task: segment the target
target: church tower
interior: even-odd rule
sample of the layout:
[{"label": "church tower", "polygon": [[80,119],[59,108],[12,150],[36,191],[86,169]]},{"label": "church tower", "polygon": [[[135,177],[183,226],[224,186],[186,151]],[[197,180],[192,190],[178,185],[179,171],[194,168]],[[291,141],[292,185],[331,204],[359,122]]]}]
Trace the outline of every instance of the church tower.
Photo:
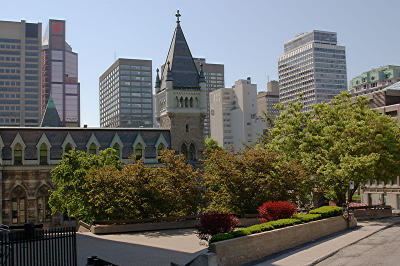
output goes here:
[{"label": "church tower", "polygon": [[180,15],[178,10],[176,15],[177,19],[176,26],[172,40],[166,60],[164,64],[161,68],[161,79],[157,68],[157,72],[155,88],[156,92],[156,118],[161,128],[170,129],[171,137],[171,148],[185,155],[189,161],[197,161],[201,156],[204,149],[204,136],[203,132],[204,124],[204,120],[207,108],[206,95],[206,84],[202,66],[198,72],[180,24]]}]

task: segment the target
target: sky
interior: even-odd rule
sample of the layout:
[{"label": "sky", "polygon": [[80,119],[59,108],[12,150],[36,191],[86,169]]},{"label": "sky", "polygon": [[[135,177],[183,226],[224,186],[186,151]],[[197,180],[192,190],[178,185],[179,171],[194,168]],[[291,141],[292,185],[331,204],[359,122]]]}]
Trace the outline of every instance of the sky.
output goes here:
[{"label": "sky", "polygon": [[44,32],[49,19],[66,19],[66,40],[79,55],[79,80],[81,84],[81,125],[99,126],[99,76],[118,58],[151,59],[153,64],[153,83],[156,68],[161,66],[165,61],[176,23],[175,13],[178,8],[181,14],[181,25],[193,56],[206,58],[208,63],[222,63],[225,67],[225,87],[231,87],[236,80],[251,77],[253,83],[257,84],[259,92],[265,90],[268,80],[278,79],[277,65],[279,57],[283,55],[283,44],[299,34],[316,29],[337,32],[338,44],[346,47],[347,70],[348,82],[357,75],[376,67],[387,65],[400,65],[400,0],[333,0],[327,1],[313,0],[172,0],[124,1],[120,0],[108,1],[104,0],[32,1],[22,1],[14,0],[1,2],[0,20],[13,21],[42,22]]}]

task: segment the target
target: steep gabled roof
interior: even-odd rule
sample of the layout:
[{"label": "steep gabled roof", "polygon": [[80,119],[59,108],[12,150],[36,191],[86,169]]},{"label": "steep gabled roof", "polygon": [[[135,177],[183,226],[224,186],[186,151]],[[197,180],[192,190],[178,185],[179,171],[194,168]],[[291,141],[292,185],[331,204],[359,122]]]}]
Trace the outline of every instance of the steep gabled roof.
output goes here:
[{"label": "steep gabled roof", "polygon": [[180,21],[178,19],[170,47],[167,58],[164,65],[162,69],[161,88],[165,88],[165,85],[168,68],[168,63],[169,61],[173,80],[173,88],[176,89],[184,88],[199,89],[199,74],[184,35],[182,29],[180,25]]},{"label": "steep gabled roof", "polygon": [[57,111],[51,95],[50,94],[48,101],[44,115],[40,126],[43,127],[61,127],[63,126],[58,113]]}]

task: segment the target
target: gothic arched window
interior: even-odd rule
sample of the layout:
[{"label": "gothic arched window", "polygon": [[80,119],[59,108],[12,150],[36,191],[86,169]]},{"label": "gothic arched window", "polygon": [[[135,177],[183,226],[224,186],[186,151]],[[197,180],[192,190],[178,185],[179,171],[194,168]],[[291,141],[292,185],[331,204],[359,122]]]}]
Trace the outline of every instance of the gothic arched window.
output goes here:
[{"label": "gothic arched window", "polygon": [[195,161],[196,159],[196,152],[194,144],[192,143],[191,145],[190,143],[188,158],[189,161]]},{"label": "gothic arched window", "polygon": [[37,215],[37,219],[39,223],[46,222],[50,222],[51,220],[51,212],[48,203],[49,196],[48,189],[46,186],[41,186],[37,193],[36,201]]},{"label": "gothic arched window", "polygon": [[185,107],[188,107],[188,98],[186,96],[185,101]]},{"label": "gothic arched window", "polygon": [[64,152],[67,153],[74,148],[72,146],[70,143],[67,143],[64,149]]},{"label": "gothic arched window", "polygon": [[196,106],[197,107],[199,107],[199,101],[197,97],[195,98]]},{"label": "gothic arched window", "polygon": [[97,155],[97,148],[95,143],[92,143],[89,147],[89,155]]},{"label": "gothic arched window", "polygon": [[191,97],[189,101],[190,108],[191,107],[193,107],[193,98]]},{"label": "gothic arched window", "polygon": [[184,107],[184,102],[182,101],[184,101],[182,97],[180,99],[180,106],[181,108]]},{"label": "gothic arched window", "polygon": [[22,165],[23,159],[22,161],[23,156],[22,145],[19,143],[17,143],[14,147],[14,165]]},{"label": "gothic arched window", "polygon": [[176,107],[180,107],[179,104],[179,100],[177,96],[176,98]]},{"label": "gothic arched window", "polygon": [[11,223],[16,224],[22,224],[26,223],[26,212],[27,208],[26,203],[26,195],[25,191],[22,187],[18,186],[12,191],[11,196]]},{"label": "gothic arched window", "polygon": [[187,147],[185,143],[184,142],[181,146],[181,154],[183,154],[187,160]]},{"label": "gothic arched window", "polygon": [[135,156],[136,160],[140,160],[143,156],[143,149],[141,144],[139,142],[135,147]]},{"label": "gothic arched window", "polygon": [[187,123],[185,127],[187,134],[189,131],[189,125]]},{"label": "gothic arched window", "polygon": [[48,149],[46,144],[44,143],[42,143],[40,147],[40,152],[39,150],[40,156],[40,165],[44,165],[48,164]]},{"label": "gothic arched window", "polygon": [[116,156],[117,154],[119,158],[120,156],[120,145],[117,143],[116,142],[113,146],[113,148],[116,152]]}]

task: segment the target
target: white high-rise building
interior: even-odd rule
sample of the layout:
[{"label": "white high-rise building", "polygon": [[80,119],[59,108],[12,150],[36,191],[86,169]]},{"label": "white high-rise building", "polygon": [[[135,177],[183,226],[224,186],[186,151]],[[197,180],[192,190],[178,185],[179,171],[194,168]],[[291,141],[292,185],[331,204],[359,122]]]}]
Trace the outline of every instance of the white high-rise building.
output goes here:
[{"label": "white high-rise building", "polygon": [[305,112],[311,110],[311,105],[320,102],[328,102],[342,91],[347,90],[347,83],[346,64],[345,47],[337,45],[337,34],[334,32],[320,31],[314,30],[310,32],[301,34],[284,45],[284,55],[278,60],[279,84],[280,89],[279,96],[281,103],[293,102],[299,100],[301,94]]},{"label": "white high-rise building", "polygon": [[252,84],[250,78],[245,79],[247,80],[238,80],[232,88],[221,88],[214,91],[210,92],[210,121],[211,137],[215,139],[222,146],[227,149],[231,146],[237,151],[244,148],[246,145],[250,145],[257,140],[259,129],[257,114],[257,84]]}]

